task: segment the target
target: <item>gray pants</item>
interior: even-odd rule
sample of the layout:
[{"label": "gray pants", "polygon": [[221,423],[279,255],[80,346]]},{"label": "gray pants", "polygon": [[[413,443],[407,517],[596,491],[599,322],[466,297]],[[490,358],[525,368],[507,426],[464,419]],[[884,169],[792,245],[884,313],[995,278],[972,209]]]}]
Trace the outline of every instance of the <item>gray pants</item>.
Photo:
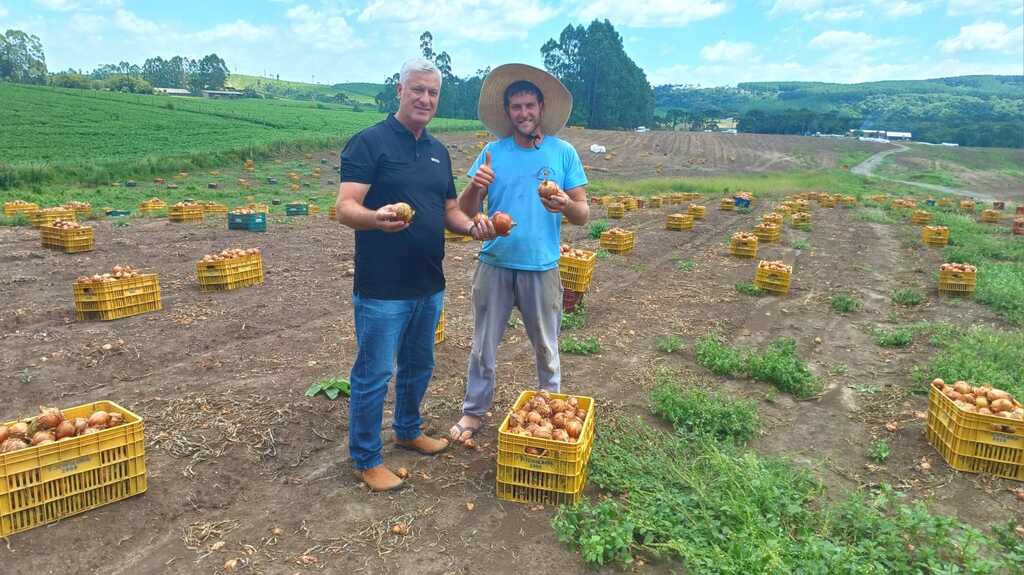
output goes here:
[{"label": "gray pants", "polygon": [[491,408],[495,385],[496,351],[506,329],[513,307],[519,308],[527,333],[535,351],[539,385],[540,389],[556,392],[560,389],[560,363],[558,347],[562,307],[562,287],[558,268],[541,272],[521,271],[497,267],[479,262],[474,275],[472,293],[474,309],[474,331],[468,373],[467,389],[462,410],[465,415],[481,417]]}]

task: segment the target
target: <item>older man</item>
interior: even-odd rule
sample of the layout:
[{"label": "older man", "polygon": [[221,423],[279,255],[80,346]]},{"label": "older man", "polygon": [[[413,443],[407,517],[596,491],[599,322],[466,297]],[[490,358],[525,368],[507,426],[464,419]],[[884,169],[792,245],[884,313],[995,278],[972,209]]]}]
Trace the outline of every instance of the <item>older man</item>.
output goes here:
[{"label": "older man", "polygon": [[[441,74],[435,66],[424,59],[414,59],[403,64],[397,89],[400,109],[383,121],[351,137],[342,153],[341,182],[336,204],[337,221],[356,230],[353,305],[358,352],[350,374],[349,450],[358,476],[374,491],[398,489],[404,481],[383,464],[381,430],[385,397],[397,363],[393,428],[397,446],[428,455],[438,454],[448,446],[447,440],[428,437],[421,432],[420,405],[434,368],[433,336],[442,308],[445,283],[442,268],[444,253],[443,228],[481,238],[485,230],[476,230],[457,204],[450,157],[444,145],[428,133],[425,127],[435,115],[441,87]],[[409,204],[414,213],[410,221],[401,217],[399,203]]]},{"label": "older man", "polygon": [[[572,95],[558,79],[542,70],[522,64],[507,64],[494,69],[483,82],[479,103],[479,118],[499,140],[487,145],[468,174],[472,179],[458,200],[464,212],[472,217],[480,211],[485,197],[488,211],[509,213],[518,224],[509,236],[496,238],[483,244],[473,282],[474,330],[462,418],[450,429],[451,440],[468,443],[479,428],[483,416],[492,406],[495,384],[496,353],[512,309],[518,308],[535,353],[539,388],[558,392],[561,380],[558,340],[561,319],[562,291],[558,266],[560,255],[560,227],[563,214],[572,224],[585,225],[590,214],[585,191],[587,180],[581,161],[573,146],[553,135],[565,126],[572,108]],[[539,195],[539,185],[546,181],[555,185]]]}]

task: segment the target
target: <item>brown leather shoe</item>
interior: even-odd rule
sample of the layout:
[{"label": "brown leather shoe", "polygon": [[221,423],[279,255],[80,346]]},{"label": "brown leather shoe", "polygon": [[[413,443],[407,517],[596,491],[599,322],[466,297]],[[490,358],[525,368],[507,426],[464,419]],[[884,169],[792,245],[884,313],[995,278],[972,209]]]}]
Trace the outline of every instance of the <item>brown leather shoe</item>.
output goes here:
[{"label": "brown leather shoe", "polygon": [[366,484],[372,491],[379,492],[391,491],[399,489],[404,486],[404,481],[382,464],[365,470],[354,470],[355,476]]},{"label": "brown leather shoe", "polygon": [[415,451],[423,455],[433,456],[442,452],[449,447],[449,441],[446,439],[438,439],[432,438],[424,434],[422,434],[412,440],[396,440],[396,446],[400,448]]}]

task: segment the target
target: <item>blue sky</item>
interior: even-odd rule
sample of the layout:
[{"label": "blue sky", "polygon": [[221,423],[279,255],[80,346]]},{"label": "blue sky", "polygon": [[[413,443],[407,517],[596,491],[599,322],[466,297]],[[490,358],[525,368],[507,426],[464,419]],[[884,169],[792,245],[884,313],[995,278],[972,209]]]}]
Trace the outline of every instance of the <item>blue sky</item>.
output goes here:
[{"label": "blue sky", "polygon": [[433,32],[435,49],[449,51],[456,74],[467,75],[483,67],[514,61],[541,65],[540,46],[567,26],[608,18],[622,35],[628,54],[645,70],[652,84],[732,85],[745,81],[793,80],[843,82],[928,78],[972,74],[1024,74],[1024,0],[566,0],[354,0],[348,1],[288,0],[137,2],[125,0],[0,0],[0,30],[16,27],[41,38],[50,70],[85,69],[124,60],[141,64],[145,57],[183,55],[195,58],[216,51],[239,74],[279,74],[282,79],[328,83],[348,81],[382,81],[418,50],[418,38],[423,29]]}]

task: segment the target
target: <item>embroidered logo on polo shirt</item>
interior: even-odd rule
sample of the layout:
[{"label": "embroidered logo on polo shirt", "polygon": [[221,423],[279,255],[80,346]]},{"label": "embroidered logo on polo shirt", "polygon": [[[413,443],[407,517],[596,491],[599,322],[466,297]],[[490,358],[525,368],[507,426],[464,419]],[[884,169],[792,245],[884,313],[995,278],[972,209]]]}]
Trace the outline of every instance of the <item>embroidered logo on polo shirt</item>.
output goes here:
[{"label": "embroidered logo on polo shirt", "polygon": [[435,163],[440,163],[439,159],[432,157],[431,156],[430,160]]}]

